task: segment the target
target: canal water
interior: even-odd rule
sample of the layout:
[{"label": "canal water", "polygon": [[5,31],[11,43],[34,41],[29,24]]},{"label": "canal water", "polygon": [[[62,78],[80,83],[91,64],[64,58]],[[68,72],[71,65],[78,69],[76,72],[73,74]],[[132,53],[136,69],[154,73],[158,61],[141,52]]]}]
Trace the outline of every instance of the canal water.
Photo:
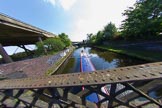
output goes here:
[{"label": "canal water", "polygon": [[135,65],[140,64],[147,63],[146,61],[139,59],[131,57],[126,56],[124,55],[120,55],[116,53],[111,52],[103,50],[95,49],[97,48],[86,47],[83,47],[76,49],[73,53],[71,57],[65,62],[61,68],[61,69],[58,70],[56,74],[62,74],[69,73],[80,72],[80,54],[81,50],[84,50],[88,55],[88,56],[91,60],[93,64],[96,69],[96,70],[109,69],[120,67]]},{"label": "canal water", "polygon": [[[119,67],[123,67],[128,66],[141,64],[148,63],[147,61],[135,58],[128,56],[115,53],[109,51],[103,50],[98,49],[89,47],[83,47],[75,49],[75,50],[72,55],[63,65],[56,73],[56,74],[60,74],[73,73],[80,72],[80,53],[83,49],[88,55],[88,56],[92,62],[96,70],[109,69],[111,69]],[[159,89],[155,91],[150,92],[149,95],[152,97],[157,98],[161,96],[162,96],[162,88]]]}]

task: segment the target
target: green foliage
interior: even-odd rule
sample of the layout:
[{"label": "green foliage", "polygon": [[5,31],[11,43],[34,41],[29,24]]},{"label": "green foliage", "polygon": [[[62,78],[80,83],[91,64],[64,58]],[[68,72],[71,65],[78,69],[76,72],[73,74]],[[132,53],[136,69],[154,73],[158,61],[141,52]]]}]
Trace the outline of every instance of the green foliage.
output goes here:
[{"label": "green foliage", "polygon": [[56,52],[57,52],[64,49],[66,47],[70,46],[71,44],[71,42],[69,38],[67,37],[69,36],[64,33],[60,33],[62,34],[59,34],[59,37],[53,38],[49,38],[45,40],[42,42],[37,42],[36,44],[37,50],[36,51],[36,55],[44,55],[45,54],[45,50],[43,49],[46,49],[48,54],[50,54]]},{"label": "green foliage", "polygon": [[11,55],[11,58],[15,61],[22,60],[28,57],[27,53],[24,52],[21,52]]},{"label": "green foliage", "polygon": [[100,43],[101,45],[104,40],[103,35],[104,37],[104,32],[102,31],[98,31],[96,35],[96,44],[98,44],[99,45]]},{"label": "green foliage", "polygon": [[134,8],[130,7],[122,14],[127,17],[123,22],[121,29],[122,29],[122,33],[125,39],[130,40],[135,40],[144,39],[144,40],[148,39],[152,39],[157,38],[157,37],[162,30],[162,26],[160,24],[162,21],[162,1],[160,0],[139,0],[135,3]]},{"label": "green foliage", "polygon": [[117,29],[114,24],[110,22],[109,24],[104,27],[104,30],[96,32],[98,33],[96,34],[95,35],[91,33],[89,34],[87,34],[87,42],[90,44],[94,45],[95,44],[99,45],[103,43],[104,42],[111,40],[113,40],[116,36],[120,36],[116,34],[118,34]]},{"label": "green foliage", "polygon": [[119,41],[124,40],[124,39],[121,34],[123,33],[119,32],[118,32],[114,35],[113,40],[114,41]]},{"label": "green foliage", "polygon": [[62,33],[58,35],[61,40],[65,45],[65,47],[67,47],[71,45],[72,44],[69,38],[67,37],[69,36],[64,33]]},{"label": "green foliage", "polygon": [[107,40],[112,40],[115,35],[117,32],[117,27],[116,29],[115,24],[113,24],[110,22],[109,24],[104,27],[104,38]]},{"label": "green foliage", "polygon": [[58,38],[48,38],[50,39],[46,39],[44,42],[45,47],[46,46],[47,51],[55,51],[56,52],[64,49],[65,46],[63,42]]},{"label": "green foliage", "polygon": [[95,44],[96,38],[96,36],[91,33],[92,34],[87,34],[87,42],[90,44]]},{"label": "green foliage", "polygon": [[44,47],[42,42],[37,42],[36,44],[37,50],[36,51],[36,55],[40,55],[45,54]]},{"label": "green foliage", "polygon": [[39,55],[41,54],[45,54],[44,49],[45,48],[46,49],[48,53],[55,52],[59,51],[64,49],[65,45],[64,44],[61,40],[60,38],[49,38],[45,40],[44,40],[42,44],[42,42],[38,42],[36,43],[37,49],[36,53]]},{"label": "green foliage", "polygon": [[121,26],[121,32],[118,32],[117,29],[113,23],[108,23],[104,28],[104,30],[96,32],[98,33],[96,34],[87,34],[87,42],[92,45],[96,44],[99,45],[103,43],[103,42],[107,42],[119,40],[124,40],[122,39],[129,40],[143,40],[162,39],[162,34],[161,36],[162,30],[162,0],[137,0],[137,1],[134,5],[134,7],[130,7],[126,10],[124,11],[123,15],[127,17],[126,18]]}]

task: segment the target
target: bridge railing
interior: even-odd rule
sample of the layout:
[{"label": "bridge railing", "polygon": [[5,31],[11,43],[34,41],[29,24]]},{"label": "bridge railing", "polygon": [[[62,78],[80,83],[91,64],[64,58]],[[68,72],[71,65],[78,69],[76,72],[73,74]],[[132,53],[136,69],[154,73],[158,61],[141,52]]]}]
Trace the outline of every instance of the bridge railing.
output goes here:
[{"label": "bridge railing", "polygon": [[[53,106],[62,108],[63,107],[85,107],[92,108],[103,107],[101,108],[108,107],[110,108],[115,107],[128,107],[133,108],[146,106],[144,107],[162,107],[161,99],[162,99],[161,95],[157,96],[151,96],[150,93],[162,88],[160,88],[162,85],[162,62],[155,63],[142,65],[125,67],[114,69],[108,70],[104,70],[96,71],[88,73],[77,73],[67,74],[48,76],[49,77],[44,76],[33,78],[12,79],[2,80],[0,82],[0,101],[2,105],[6,105],[14,107],[22,106],[25,107],[53,107]],[[91,102],[85,98],[93,93],[96,93],[100,99],[97,103]],[[102,91],[103,86],[107,88],[107,92],[106,93]],[[84,90],[81,89],[82,86],[84,86]]]}]

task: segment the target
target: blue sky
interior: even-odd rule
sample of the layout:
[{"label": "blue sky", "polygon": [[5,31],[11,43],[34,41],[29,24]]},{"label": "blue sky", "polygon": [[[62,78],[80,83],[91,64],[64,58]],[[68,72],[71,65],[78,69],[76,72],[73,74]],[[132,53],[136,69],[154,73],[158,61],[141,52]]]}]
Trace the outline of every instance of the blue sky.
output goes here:
[{"label": "blue sky", "polygon": [[46,2],[43,0],[1,0],[0,5],[0,12],[25,22],[43,29],[57,34],[63,32],[67,32],[69,28],[68,26],[70,22],[70,18],[66,12],[59,6],[54,6],[50,3]]},{"label": "blue sky", "polygon": [[59,34],[63,32],[69,35],[69,38],[73,41],[81,41],[87,37],[86,34],[91,33],[95,33],[99,30],[103,29],[105,25],[111,21],[113,24],[114,22],[117,27],[120,27],[121,21],[125,18],[122,16],[122,12],[126,9],[134,4],[136,0],[1,0],[0,5],[0,12],[5,14],[14,18],[30,24],[55,34]]}]

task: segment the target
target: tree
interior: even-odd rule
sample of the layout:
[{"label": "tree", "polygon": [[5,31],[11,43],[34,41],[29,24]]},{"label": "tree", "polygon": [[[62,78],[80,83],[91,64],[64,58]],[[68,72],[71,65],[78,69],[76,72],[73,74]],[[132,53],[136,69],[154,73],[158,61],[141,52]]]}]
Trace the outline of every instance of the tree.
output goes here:
[{"label": "tree", "polygon": [[138,0],[134,5],[134,7],[130,7],[126,10],[124,11],[123,15],[127,17],[123,22],[121,29],[122,29],[122,33],[125,39],[129,40],[140,39],[152,39],[157,37],[158,35],[162,30],[162,26],[160,25],[162,21],[162,1],[160,0]]},{"label": "tree", "polygon": [[60,51],[64,49],[65,45],[64,44],[60,39],[61,38],[49,38],[43,41],[43,45],[42,42],[38,42],[36,43],[37,51],[36,52],[38,55],[45,54],[44,49],[45,47],[48,53]]},{"label": "tree", "polygon": [[87,34],[87,43],[95,45],[95,44],[99,45],[106,41],[111,40],[115,37],[117,33],[117,29],[114,24],[110,22],[110,23],[107,24],[104,28],[104,30],[96,32],[98,33],[96,34],[91,34],[93,33]]},{"label": "tree", "polygon": [[104,32],[103,30],[104,34],[104,37],[102,37],[106,40],[110,40],[113,39],[113,38],[117,32],[117,28],[115,26],[115,24],[114,24],[110,22],[111,23],[108,23],[104,28]]},{"label": "tree", "polygon": [[102,31],[98,31],[96,35],[96,44],[98,44],[98,45],[103,43],[104,40],[103,35],[104,37],[104,32]]},{"label": "tree", "polygon": [[67,47],[71,45],[71,42],[69,38],[67,37],[69,36],[64,33],[62,33],[58,35],[61,40],[65,45],[65,47]]},{"label": "tree", "polygon": [[93,34],[91,33],[89,34],[87,34],[87,43],[90,44],[92,39]]}]

